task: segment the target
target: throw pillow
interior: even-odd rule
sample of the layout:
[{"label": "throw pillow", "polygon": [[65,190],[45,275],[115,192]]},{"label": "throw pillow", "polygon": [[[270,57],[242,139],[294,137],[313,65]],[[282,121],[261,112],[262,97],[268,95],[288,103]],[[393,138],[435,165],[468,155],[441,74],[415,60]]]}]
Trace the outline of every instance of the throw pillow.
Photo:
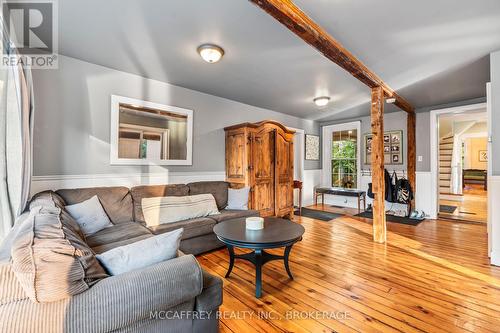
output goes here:
[{"label": "throw pillow", "polygon": [[239,210],[248,210],[248,204],[250,187],[243,187],[245,188],[237,189],[231,189],[231,187],[228,191],[228,204],[226,208],[226,209]]},{"label": "throw pillow", "polygon": [[181,197],[173,196],[162,197],[144,198],[142,200],[142,208],[145,222],[147,226],[156,226],[162,224],[175,222],[195,218],[213,215],[220,214],[217,208],[216,202],[212,194],[199,194],[201,195],[185,196]]},{"label": "throw pillow", "polygon": [[123,246],[117,247],[96,256],[101,263],[111,275],[118,275],[130,271],[147,267],[176,257],[183,231],[183,228],[155,236],[136,242]]},{"label": "throw pillow", "polygon": [[99,200],[97,196],[93,196],[93,197],[80,203],[66,206],[65,208],[68,212],[75,220],[80,227],[85,236],[93,234],[105,228],[109,227],[114,225],[110,221]]}]

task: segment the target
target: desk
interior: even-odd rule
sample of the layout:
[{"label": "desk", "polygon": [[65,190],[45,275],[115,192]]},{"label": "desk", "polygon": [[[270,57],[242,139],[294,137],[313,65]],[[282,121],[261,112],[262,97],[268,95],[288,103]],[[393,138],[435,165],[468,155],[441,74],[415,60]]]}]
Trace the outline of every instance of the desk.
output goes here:
[{"label": "desk", "polygon": [[356,189],[352,189],[332,187],[319,187],[315,189],[315,204],[317,205],[318,200],[318,196],[322,196],[322,204],[324,205],[324,194],[334,195],[354,197],[357,197],[358,203],[358,213],[362,212],[361,211],[361,201],[363,201],[363,210],[366,210],[366,192],[361,190]]}]

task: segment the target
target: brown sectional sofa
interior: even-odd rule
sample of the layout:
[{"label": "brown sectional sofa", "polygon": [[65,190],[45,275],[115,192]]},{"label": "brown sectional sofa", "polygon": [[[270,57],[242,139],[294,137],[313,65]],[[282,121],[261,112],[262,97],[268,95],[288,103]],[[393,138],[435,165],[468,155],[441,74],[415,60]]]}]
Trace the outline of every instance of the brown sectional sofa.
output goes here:
[{"label": "brown sectional sofa", "polygon": [[[182,252],[196,255],[223,246],[213,232],[213,228],[218,222],[259,215],[257,211],[251,210],[244,211],[226,210],[229,184],[221,181],[208,181],[185,184],[153,185],[139,186],[129,189],[125,187],[106,187],[71,189],[62,189],[55,192],[64,200],[66,205],[70,205],[82,202],[95,195],[99,196],[100,201],[114,226],[100,231],[87,238],[88,243],[96,253],[101,253],[113,248],[149,237],[153,235],[170,231],[180,228],[185,228],[180,247]],[[221,214],[171,223],[149,228],[146,226],[142,212],[141,202],[143,198],[170,196],[184,196],[209,193],[214,195],[218,207]]]},{"label": "brown sectional sofa", "polygon": [[[0,248],[0,290],[8,291],[0,294],[0,331],[19,332],[128,332],[132,331],[151,332],[216,332],[218,328],[218,318],[216,312],[222,302],[222,280],[202,270],[193,255],[223,246],[213,233],[213,226],[218,223],[248,216],[259,216],[257,211],[233,211],[224,209],[227,204],[228,183],[223,182],[200,182],[188,184],[140,186],[129,189],[125,187],[105,187],[78,189],[65,189],[37,194],[32,200],[32,210],[22,215],[36,215],[40,207],[60,207],[62,214],[66,214],[64,206],[78,203],[97,195],[113,225],[92,235],[81,238],[96,254],[178,228],[185,228],[180,248],[185,253],[176,258],[142,269],[100,279],[86,290],[70,297],[47,303],[38,303],[31,301],[14,273],[8,244]],[[140,205],[142,198],[160,196],[181,196],[202,193],[213,193],[220,211],[220,215],[177,222],[152,228],[146,227]],[[184,311],[191,314],[190,318],[153,318],[149,315],[153,311],[167,312]],[[24,221],[17,226],[22,229]],[[16,236],[15,227],[11,233]]]}]

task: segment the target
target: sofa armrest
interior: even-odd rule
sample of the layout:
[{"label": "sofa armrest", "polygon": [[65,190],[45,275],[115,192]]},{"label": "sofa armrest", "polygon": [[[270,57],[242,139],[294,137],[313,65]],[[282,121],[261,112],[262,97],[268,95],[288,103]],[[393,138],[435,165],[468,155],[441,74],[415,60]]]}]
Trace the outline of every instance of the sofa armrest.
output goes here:
[{"label": "sofa armrest", "polygon": [[222,303],[223,293],[223,284],[222,279],[207,272],[203,270],[202,272],[203,276],[203,289],[201,294],[196,297],[195,310],[199,312],[212,312],[217,310]]},{"label": "sofa armrest", "polygon": [[144,319],[150,319],[155,311],[167,310],[173,307],[194,299],[198,295],[202,292],[203,283],[202,270],[193,255],[184,255],[173,259],[169,260],[144,269],[129,272],[101,280],[87,291],[72,298],[66,310],[70,310],[74,305],[75,311],[70,311],[71,319],[71,326],[77,327],[87,327],[91,321],[93,325],[103,325],[92,331],[100,331],[100,327],[106,330],[116,329]]}]

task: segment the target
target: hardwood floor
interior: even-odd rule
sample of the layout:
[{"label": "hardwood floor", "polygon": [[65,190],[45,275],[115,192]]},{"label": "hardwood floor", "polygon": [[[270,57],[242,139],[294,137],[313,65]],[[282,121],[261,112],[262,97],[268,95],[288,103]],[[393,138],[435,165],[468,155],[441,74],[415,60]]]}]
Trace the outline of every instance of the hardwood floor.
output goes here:
[{"label": "hardwood floor", "polygon": [[457,206],[457,209],[453,213],[449,214],[440,212],[439,216],[443,218],[447,218],[483,223],[487,223],[487,193],[484,189],[483,185],[468,184],[463,192],[462,201],[455,201],[442,199],[439,201],[440,205],[446,205]]},{"label": "hardwood floor", "polygon": [[[370,220],[346,216],[328,222],[298,217],[294,219],[306,228],[303,240],[295,245],[290,256],[290,266],[295,279],[290,281],[281,261],[268,262],[263,269],[263,296],[259,299],[254,298],[254,267],[245,261],[237,260],[231,276],[224,280],[224,300],[221,309],[221,332],[500,332],[500,268],[490,266],[487,256],[486,227],[481,225],[429,220],[415,227],[388,222],[388,244],[377,244],[372,241],[372,228]],[[229,265],[227,250],[222,249],[198,256],[198,260],[204,269],[223,278]],[[326,211],[349,213],[354,211],[325,206]],[[277,255],[283,250],[271,251]]]}]

